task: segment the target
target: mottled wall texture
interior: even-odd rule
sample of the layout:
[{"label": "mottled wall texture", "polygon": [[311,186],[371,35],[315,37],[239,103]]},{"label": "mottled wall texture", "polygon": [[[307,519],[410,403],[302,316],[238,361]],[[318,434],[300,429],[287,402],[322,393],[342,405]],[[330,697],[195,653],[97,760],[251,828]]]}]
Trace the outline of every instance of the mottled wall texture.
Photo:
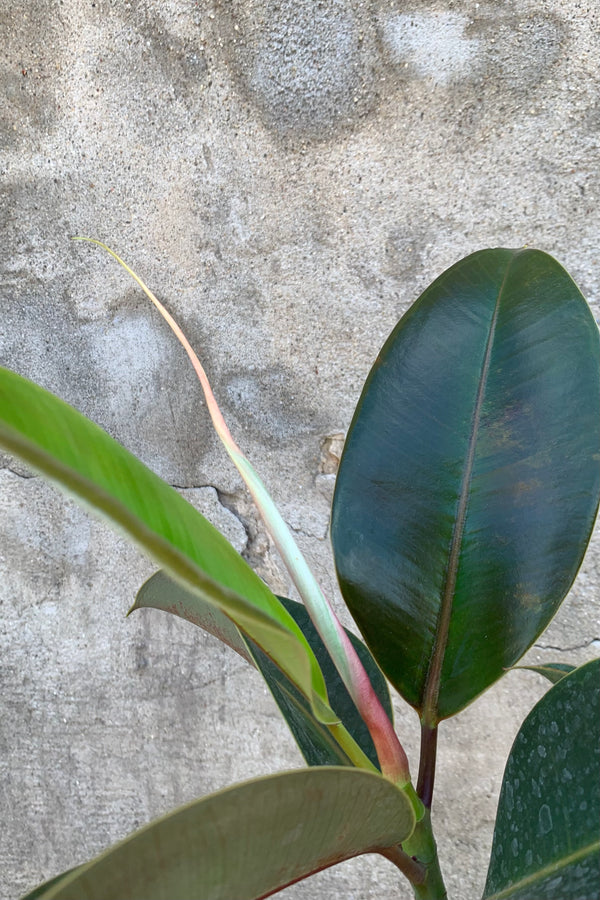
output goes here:
[{"label": "mottled wall texture", "polygon": [[[368,369],[398,317],[437,273],[482,246],[537,246],[561,259],[597,311],[600,300],[600,14],[597,0],[204,0],[0,0],[0,360],[65,398],[104,427],[215,521],[277,591],[289,592],[288,579],[211,429],[191,368],[173,337],[127,276],[99,249],[68,241],[75,234],[98,236],[121,253],[177,315],[204,360],[231,428],[265,479],[330,595],[337,596],[327,536],[335,458]],[[124,620],[136,590],[154,568],[121,538],[7,456],[0,470],[0,785],[0,896],[11,900],[43,878],[75,864],[175,805],[252,775],[299,766],[302,760],[259,677],[231,652],[185,622],[148,609]],[[509,675],[443,730],[434,813],[451,897],[460,900],[481,895],[504,761],[521,719],[544,689],[535,674],[523,672]],[[529,658],[583,661],[597,654],[600,569],[597,538],[562,610]],[[370,857],[342,865],[283,892],[285,898],[373,900],[410,894],[389,862]],[[413,712],[397,702],[397,723],[416,768],[417,724]]]}]

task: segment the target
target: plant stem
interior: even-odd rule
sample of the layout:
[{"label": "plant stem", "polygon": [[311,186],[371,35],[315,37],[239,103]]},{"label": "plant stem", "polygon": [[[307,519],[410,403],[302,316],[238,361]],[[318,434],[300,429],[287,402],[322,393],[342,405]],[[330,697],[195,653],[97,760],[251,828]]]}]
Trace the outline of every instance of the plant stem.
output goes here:
[{"label": "plant stem", "polygon": [[447,894],[439,864],[436,845],[432,830],[430,813],[427,809],[422,819],[417,822],[414,832],[408,840],[403,843],[402,852],[426,870],[424,881],[410,879],[412,884],[415,900],[447,900]]},{"label": "plant stem", "polygon": [[373,764],[360,747],[352,736],[341,723],[326,726],[336,742],[344,751],[355,767],[378,773],[377,767]]},{"label": "plant stem", "polygon": [[401,845],[395,845],[384,850],[379,851],[381,855],[390,860],[408,879],[413,885],[422,884],[426,881],[427,871],[424,865],[410,857],[403,849]]},{"label": "plant stem", "polygon": [[417,786],[417,793],[426,808],[430,811],[431,807],[435,775],[437,744],[437,726],[430,727],[422,721],[421,730],[421,738],[420,759]]}]

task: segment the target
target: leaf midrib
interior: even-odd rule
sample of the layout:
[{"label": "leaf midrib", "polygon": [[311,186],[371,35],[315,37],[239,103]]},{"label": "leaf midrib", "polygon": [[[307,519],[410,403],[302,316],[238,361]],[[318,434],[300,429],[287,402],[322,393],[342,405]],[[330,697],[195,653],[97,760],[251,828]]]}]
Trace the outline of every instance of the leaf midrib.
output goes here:
[{"label": "leaf midrib", "polygon": [[473,468],[483,402],[488,379],[491,357],[501,300],[515,254],[508,262],[498,293],[491,321],[479,380],[463,474],[449,552],[448,561],[434,643],[427,673],[421,715],[422,724],[434,729],[438,723],[438,702],[442,668],[447,644],[453,606],[460,554],[467,512]]},{"label": "leaf midrib", "polygon": [[[206,596],[218,601],[221,595],[225,595],[239,602],[240,595],[223,585],[219,584],[206,574],[182,551],[143,522],[139,516],[105,490],[70,466],[63,463],[15,431],[0,425],[0,445],[26,461],[30,466],[76,497],[79,501],[88,504],[126,532],[145,553],[151,553],[158,562],[186,581],[189,587],[201,590]],[[257,617],[267,625],[277,627],[277,623],[257,608]]]}]

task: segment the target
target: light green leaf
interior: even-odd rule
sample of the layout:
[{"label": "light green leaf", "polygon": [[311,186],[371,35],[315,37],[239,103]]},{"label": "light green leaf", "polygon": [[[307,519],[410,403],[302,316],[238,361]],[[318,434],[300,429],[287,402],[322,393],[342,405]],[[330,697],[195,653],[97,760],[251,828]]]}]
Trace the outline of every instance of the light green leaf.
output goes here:
[{"label": "light green leaf", "polygon": [[142,829],[38,896],[39,900],[191,900],[257,900],[312,873],[359,854],[383,850],[408,838],[414,827],[414,813],[406,795],[381,776],[356,769],[327,767],[302,770],[265,777],[226,789],[180,809]]},{"label": "light green leaf", "polygon": [[565,676],[545,694],[526,719],[516,738],[507,763],[500,796],[490,864],[483,900],[596,900],[600,895],[600,743],[600,660],[594,660]]},{"label": "light green leaf", "polygon": [[122,530],[176,579],[207,602],[221,609],[275,661],[309,701],[315,715],[322,721],[334,723],[338,720],[329,707],[323,678],[313,653],[299,628],[275,596],[218,531],[175,491],[96,425],[58,398],[10,370],[0,368],[0,446],[13,453]]}]

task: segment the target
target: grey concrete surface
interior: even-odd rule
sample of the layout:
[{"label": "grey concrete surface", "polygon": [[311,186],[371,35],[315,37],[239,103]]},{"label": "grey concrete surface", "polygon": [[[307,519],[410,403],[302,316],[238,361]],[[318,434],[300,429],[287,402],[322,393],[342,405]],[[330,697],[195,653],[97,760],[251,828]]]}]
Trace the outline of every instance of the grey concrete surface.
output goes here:
[{"label": "grey concrete surface", "polygon": [[[537,246],[555,255],[570,271],[599,314],[600,14],[595,0],[444,2],[440,0],[222,0],[95,0],[0,0],[0,355],[2,362],[45,385],[97,421],[222,526],[275,589],[289,591],[288,581],[211,429],[190,367],[172,336],[125,275],[100,250],[68,241],[75,234],[98,236],[121,253],[176,314],[201,355],[232,429],[270,487],[329,593],[337,597],[326,534],[335,454],[371,363],[397,318],[437,274],[464,255],[483,246]],[[150,610],[123,619],[137,589],[154,568],[122,539],[7,457],[0,472],[0,671],[3,711],[0,727],[0,898],[7,900],[98,851],[169,808],[245,777],[300,765],[300,757],[259,677],[216,641],[181,621]],[[434,815],[451,899],[478,898],[483,885],[503,764],[521,720],[544,689],[535,674],[513,673],[443,729]],[[583,661],[598,653],[599,565],[597,534],[576,585],[530,658]],[[339,866],[282,893],[286,898],[376,898],[411,895],[388,862],[370,857]],[[417,736],[414,714],[397,701],[397,724],[416,768]]]}]

